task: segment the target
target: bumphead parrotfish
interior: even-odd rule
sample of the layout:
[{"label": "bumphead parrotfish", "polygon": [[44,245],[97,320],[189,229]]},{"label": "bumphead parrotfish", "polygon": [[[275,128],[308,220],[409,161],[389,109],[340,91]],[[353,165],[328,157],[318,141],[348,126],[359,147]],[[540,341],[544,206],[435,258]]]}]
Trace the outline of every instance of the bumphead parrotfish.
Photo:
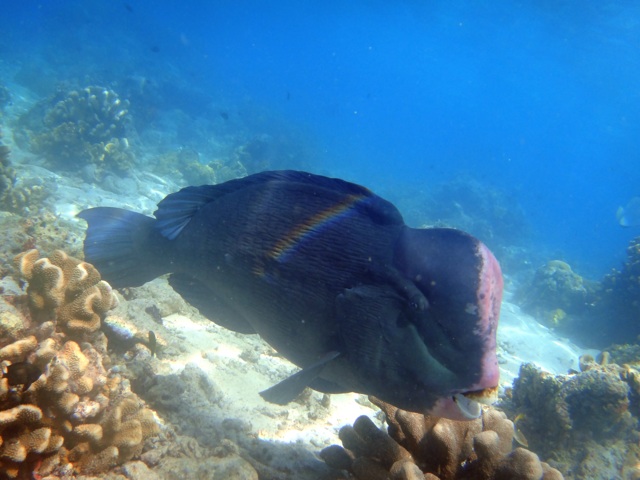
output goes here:
[{"label": "bumphead parrotfish", "polygon": [[297,171],[269,171],[219,184],[185,188],[162,199],[153,218],[123,209],[100,207],[82,211],[78,216],[89,222],[84,245],[85,259],[94,265],[114,288],[138,286],[168,272],[170,285],[208,318],[229,329],[245,334],[256,333],[302,370],[260,394],[269,401],[285,405],[307,386],[325,393],[357,392],[372,395],[405,410],[461,419],[480,416],[482,404],[496,399],[499,373],[496,352],[496,334],[503,284],[499,263],[484,244],[464,232],[447,228],[409,229],[395,206],[363,187],[348,182]]}]

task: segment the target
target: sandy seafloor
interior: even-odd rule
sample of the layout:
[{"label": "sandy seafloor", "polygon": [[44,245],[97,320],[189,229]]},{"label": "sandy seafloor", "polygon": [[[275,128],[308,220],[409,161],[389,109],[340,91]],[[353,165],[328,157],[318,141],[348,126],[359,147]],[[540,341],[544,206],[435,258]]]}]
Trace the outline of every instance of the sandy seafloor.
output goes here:
[{"label": "sandy seafloor", "polygon": [[[301,400],[284,407],[266,403],[257,393],[289,376],[296,369],[255,335],[240,335],[218,326],[185,303],[168,285],[163,278],[131,291],[126,300],[120,295],[120,305],[107,316],[106,325],[120,332],[120,339],[131,335],[145,341],[149,330],[155,331],[160,347],[157,357],[152,359],[145,347],[137,349],[138,358],[123,357],[130,367],[141,358],[161,381],[142,396],[153,406],[153,400],[161,404],[163,422],[178,433],[193,437],[204,446],[213,446],[224,436],[246,447],[245,455],[255,455],[255,466],[265,478],[320,478],[325,468],[317,454],[324,447],[339,442],[337,431],[363,414],[370,416],[382,427],[381,416],[362,394],[331,395],[328,407],[322,393],[314,392]],[[121,193],[115,193],[59,175],[29,163],[36,159],[12,144],[5,129],[5,142],[12,147],[12,158],[22,183],[34,178],[55,181],[58,190],[48,199],[60,222],[73,231],[77,250],[86,224],[74,216],[82,209],[94,206],[118,206],[150,214],[155,210],[155,204],[167,194],[180,188],[168,180],[144,173],[132,174],[131,178],[123,181]],[[511,302],[508,290],[505,294],[498,334],[498,354],[501,367],[501,387],[510,387],[522,363],[530,362],[551,373],[564,374],[570,369],[578,369],[579,356],[588,352],[559,337]],[[163,320],[155,319],[146,310],[152,306],[157,307]],[[17,288],[4,279],[5,291]],[[200,478],[196,458],[193,478]],[[207,467],[212,478],[224,478]],[[116,347],[121,340],[110,340],[110,346]],[[182,472],[183,478],[189,478],[189,473]]]}]

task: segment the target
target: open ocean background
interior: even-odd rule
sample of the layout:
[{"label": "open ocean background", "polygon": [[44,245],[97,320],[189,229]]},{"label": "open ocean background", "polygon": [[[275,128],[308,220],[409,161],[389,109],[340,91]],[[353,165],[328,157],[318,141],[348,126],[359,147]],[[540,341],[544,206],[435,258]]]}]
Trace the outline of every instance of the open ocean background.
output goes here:
[{"label": "open ocean background", "polygon": [[[299,370],[264,340],[315,327],[314,322],[268,330],[267,293],[234,270],[221,297],[216,293],[199,312],[194,299],[206,289],[217,287],[218,276],[195,273],[192,291],[187,291],[185,266],[176,266],[183,299],[163,276],[136,288],[118,288],[114,298],[108,285],[78,288],[86,270],[55,250],[93,262],[114,287],[119,279],[97,250],[82,256],[90,207],[116,207],[150,215],[167,195],[188,185],[219,183],[265,170],[296,169],[354,181],[397,205],[410,227],[451,226],[471,233],[491,249],[503,268],[504,294],[495,345],[487,339],[481,356],[471,338],[488,332],[456,321],[444,302],[423,317],[434,323],[437,343],[420,327],[424,350],[416,337],[406,344],[417,352],[381,360],[378,347],[390,339],[414,337],[403,315],[395,333],[393,318],[372,317],[378,323],[390,321],[372,349],[345,348],[347,362],[398,365],[398,375],[419,371],[444,399],[479,386],[479,365],[488,366],[496,349],[500,400],[488,411],[503,411],[514,425],[489,427],[499,433],[501,449],[510,440],[561,471],[567,480],[640,479],[640,1],[519,0],[432,1],[50,0],[2,1],[0,30],[0,478],[337,480],[357,463],[386,470],[391,457],[370,430],[345,464],[333,465],[321,454],[339,443],[350,449],[348,427],[362,414],[384,427],[383,414],[361,392],[328,395],[308,389],[289,405],[267,403],[259,394]],[[478,434],[445,425],[439,442],[433,418],[424,420],[425,436],[402,440],[417,463],[413,468],[462,478],[482,470]],[[285,258],[310,233],[349,210],[325,209],[273,240],[269,262]],[[324,296],[302,286],[272,300],[299,310],[308,303],[315,312]],[[328,318],[338,343],[375,337],[338,324],[343,317]],[[125,235],[95,237],[122,254]],[[223,326],[246,322],[263,335],[242,335]],[[383,281],[384,292],[404,279],[370,274],[372,284]],[[258,265],[251,270],[271,285],[285,284]],[[42,413],[42,421],[21,416],[22,407]],[[491,446],[491,468],[507,468]],[[149,406],[126,418],[132,401]],[[514,461],[534,470],[520,449]],[[429,348],[435,361],[415,366]],[[379,301],[397,309],[393,293]]]},{"label": "open ocean background", "polygon": [[[363,1],[344,2],[168,1],[128,1],[106,2],[66,1],[44,2],[4,2],[0,44],[0,67],[14,69],[14,81],[45,97],[61,85],[105,84],[126,97],[131,82],[156,83],[155,96],[137,100],[136,128],[144,140],[144,128],[169,132],[166,148],[188,147],[206,156],[215,135],[264,135],[279,147],[264,168],[301,168],[362,183],[398,204],[410,223],[421,223],[418,211],[425,194],[439,188],[441,202],[465,203],[463,187],[446,199],[447,186],[462,178],[479,191],[498,192],[506,217],[516,216],[509,241],[522,246],[535,264],[537,257],[564,259],[583,275],[598,278],[624,260],[627,242],[639,233],[638,228],[623,229],[616,222],[615,209],[640,193],[640,5],[636,2],[515,1],[401,2]],[[438,205],[430,204],[429,219],[438,219]],[[474,231],[492,248],[499,242]]]}]

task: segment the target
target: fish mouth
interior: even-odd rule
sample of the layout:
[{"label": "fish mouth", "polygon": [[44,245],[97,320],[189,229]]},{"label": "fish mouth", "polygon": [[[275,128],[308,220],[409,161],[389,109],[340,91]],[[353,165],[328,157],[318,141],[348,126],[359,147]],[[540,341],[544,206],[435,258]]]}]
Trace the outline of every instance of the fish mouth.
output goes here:
[{"label": "fish mouth", "polygon": [[470,420],[480,417],[483,405],[491,405],[498,400],[498,386],[489,388],[481,390],[468,392],[453,395],[453,400],[463,417]]}]

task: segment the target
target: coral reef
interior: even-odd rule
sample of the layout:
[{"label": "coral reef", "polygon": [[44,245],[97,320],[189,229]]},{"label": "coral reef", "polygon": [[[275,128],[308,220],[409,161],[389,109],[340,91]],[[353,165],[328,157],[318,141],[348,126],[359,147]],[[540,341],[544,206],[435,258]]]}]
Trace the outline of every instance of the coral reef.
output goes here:
[{"label": "coral reef", "polygon": [[530,284],[518,292],[522,308],[532,313],[552,327],[563,327],[571,320],[571,316],[583,312],[592,294],[593,287],[582,277],[574,272],[566,262],[559,260],[552,260],[536,270],[535,274]]},{"label": "coral reef", "polygon": [[60,250],[56,250],[49,258],[39,258],[39,253],[35,248],[19,255],[14,260],[20,274],[29,284],[27,291],[31,311],[34,318],[44,321],[53,314],[56,318],[58,327],[72,337],[80,337],[96,332],[100,327],[101,317],[116,304],[116,299],[109,285],[101,279],[99,272],[92,265],[69,256]]},{"label": "coral reef", "polygon": [[[30,478],[48,475],[69,476],[74,473],[100,474],[141,454],[146,440],[158,434],[159,426],[154,415],[131,390],[129,382],[114,370],[108,370],[107,339],[99,329],[101,317],[113,304],[113,294],[92,266],[57,251],[49,258],[40,258],[36,249],[17,256],[16,262],[21,275],[30,282],[25,297],[2,297],[0,304],[0,364],[2,371],[0,382],[0,469],[7,478]],[[36,372],[37,380],[12,374],[16,369]]]},{"label": "coral reef", "polygon": [[590,314],[589,319],[602,342],[615,343],[627,342],[640,336],[640,296],[640,236],[631,240],[627,250],[627,259],[620,270],[615,269],[602,280],[598,299],[594,303],[594,308]]},{"label": "coral reef", "polygon": [[[403,196],[397,200],[407,222],[420,225],[450,226],[459,228],[469,232],[496,246],[518,244],[528,235],[531,229],[521,206],[510,193],[482,182],[470,176],[461,175],[426,191],[421,185],[415,190],[407,189],[406,185],[402,186]],[[438,212],[436,217],[431,216],[434,212]]]},{"label": "coral reef", "polygon": [[35,248],[44,251],[53,251],[59,249],[63,249],[71,255],[82,255],[82,231],[74,220],[56,214],[45,209],[37,213],[32,213],[25,217],[8,213],[0,213],[0,260],[0,278],[5,277],[13,272],[13,258],[20,253]]},{"label": "coral reef", "polygon": [[125,174],[134,165],[134,156],[129,147],[129,143],[126,137],[129,122],[128,101],[120,99],[117,93],[110,89],[98,86],[90,86],[85,88],[66,92],[59,92],[51,98],[36,105],[19,120],[23,130],[15,137],[20,145],[44,156],[50,166],[61,170],[75,172],[90,164],[95,166],[99,176],[106,172]]},{"label": "coral reef", "polygon": [[607,352],[610,354],[612,363],[616,363],[620,365],[627,364],[640,365],[640,344],[632,344],[626,343],[624,344],[619,344],[613,345],[607,348]]},{"label": "coral reef", "polygon": [[537,270],[533,279],[528,285],[516,292],[516,296],[523,309],[529,312],[541,321],[576,340],[596,348],[612,349],[611,344],[637,342],[640,337],[640,324],[637,320],[640,316],[640,236],[631,241],[627,249],[627,259],[620,270],[614,269],[599,282],[590,281],[576,273],[564,262],[557,260],[551,261]]},{"label": "coral reef", "polygon": [[16,213],[24,214],[32,210],[37,211],[42,202],[50,193],[42,184],[35,184],[28,186],[16,186],[17,179],[16,170],[12,167],[10,159],[10,149],[5,145],[0,145],[0,210],[8,211]]},{"label": "coral reef", "polygon": [[154,164],[154,168],[157,174],[168,176],[175,179],[182,179],[182,184],[189,185],[215,184],[224,182],[235,178],[239,178],[247,175],[247,170],[241,162],[237,159],[226,162],[217,159],[204,163],[201,161],[199,153],[193,149],[189,148],[182,148],[161,155]]},{"label": "coral reef", "polygon": [[606,354],[599,362],[588,356],[581,358],[581,372],[569,375],[554,375],[544,372],[530,364],[523,364],[510,396],[504,407],[520,417],[519,426],[526,435],[529,445],[544,458],[570,478],[627,478],[619,472],[634,473],[640,457],[638,423],[638,415],[640,411],[640,373],[628,365],[622,366],[608,363]]},{"label": "coral reef", "polygon": [[523,448],[511,449],[514,430],[513,424],[503,413],[491,408],[485,410],[479,419],[467,422],[460,422],[403,411],[374,398],[369,398],[384,411],[388,425],[388,434],[381,430],[366,416],[359,417],[353,425],[343,427],[339,434],[343,447],[336,445],[328,447],[321,452],[321,457],[334,468],[348,470],[358,479],[416,479],[444,480],[461,479],[559,479],[564,478],[558,471],[539,461],[537,455]]}]

